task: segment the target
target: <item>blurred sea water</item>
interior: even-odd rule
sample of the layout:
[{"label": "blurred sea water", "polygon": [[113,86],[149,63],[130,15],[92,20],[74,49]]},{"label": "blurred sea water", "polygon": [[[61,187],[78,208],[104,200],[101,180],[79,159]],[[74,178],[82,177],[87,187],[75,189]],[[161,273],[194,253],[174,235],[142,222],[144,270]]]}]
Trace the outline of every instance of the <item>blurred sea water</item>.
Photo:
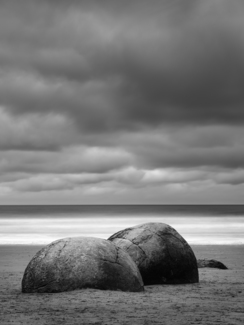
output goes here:
[{"label": "blurred sea water", "polygon": [[168,224],[174,228],[187,240],[189,244],[200,245],[235,245],[244,244],[244,205],[55,205],[48,205],[8,206],[0,205],[0,245],[17,245],[15,244],[40,245],[47,244],[55,240],[66,237],[83,236],[90,236],[103,238],[107,238],[114,233],[122,229],[143,223],[154,222],[160,222]]}]

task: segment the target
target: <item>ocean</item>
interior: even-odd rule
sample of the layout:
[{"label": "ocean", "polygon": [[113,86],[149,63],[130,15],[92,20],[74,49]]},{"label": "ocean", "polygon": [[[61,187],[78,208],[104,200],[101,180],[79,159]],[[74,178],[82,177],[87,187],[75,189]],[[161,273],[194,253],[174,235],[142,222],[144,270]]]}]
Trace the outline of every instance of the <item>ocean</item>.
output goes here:
[{"label": "ocean", "polygon": [[15,245],[19,244],[30,245],[43,245],[64,237],[87,236],[107,238],[116,232],[125,228],[144,223],[153,222],[160,222],[168,224],[174,228],[187,240],[189,244],[200,245],[235,245],[244,244],[244,205],[44,205],[12,206],[0,205],[0,245]]}]

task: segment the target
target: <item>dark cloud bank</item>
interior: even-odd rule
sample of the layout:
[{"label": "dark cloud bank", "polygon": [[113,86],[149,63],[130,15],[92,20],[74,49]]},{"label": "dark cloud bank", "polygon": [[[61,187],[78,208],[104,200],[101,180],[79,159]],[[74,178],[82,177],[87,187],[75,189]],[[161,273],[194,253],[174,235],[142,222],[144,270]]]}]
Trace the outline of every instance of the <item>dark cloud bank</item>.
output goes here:
[{"label": "dark cloud bank", "polygon": [[54,202],[79,203],[127,202],[132,203],[242,203],[240,193],[244,186],[244,135],[243,131],[244,115],[244,38],[244,1],[213,0],[197,1],[190,0],[114,1],[13,1],[0,1],[0,202],[28,202],[28,197],[36,202],[44,202],[48,198]]}]

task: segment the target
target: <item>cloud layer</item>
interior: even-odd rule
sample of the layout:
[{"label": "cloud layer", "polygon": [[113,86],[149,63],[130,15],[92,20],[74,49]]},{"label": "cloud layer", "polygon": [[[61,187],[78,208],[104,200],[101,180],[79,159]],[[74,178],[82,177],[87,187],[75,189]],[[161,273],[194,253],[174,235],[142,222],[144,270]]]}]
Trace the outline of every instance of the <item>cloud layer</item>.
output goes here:
[{"label": "cloud layer", "polygon": [[244,76],[244,1],[212,0],[201,1],[185,0],[154,0],[149,2],[144,0],[122,1],[48,1],[26,0],[19,2],[12,0],[0,3],[0,192],[1,202],[19,201],[28,202],[25,193],[33,196],[37,204],[49,196],[57,201],[63,202],[65,195],[69,203],[73,194],[78,204],[81,195],[89,202],[149,202],[207,202],[211,199],[208,193],[219,191],[218,202],[225,202],[228,195],[230,202],[239,202],[238,194],[244,184],[244,135],[242,130],[244,121],[244,97],[243,92]]}]

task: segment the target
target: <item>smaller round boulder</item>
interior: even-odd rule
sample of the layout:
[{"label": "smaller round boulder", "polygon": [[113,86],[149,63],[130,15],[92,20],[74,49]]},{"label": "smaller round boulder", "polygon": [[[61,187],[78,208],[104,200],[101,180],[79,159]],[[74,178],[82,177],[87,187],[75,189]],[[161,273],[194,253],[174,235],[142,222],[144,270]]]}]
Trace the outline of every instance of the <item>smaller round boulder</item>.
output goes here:
[{"label": "smaller round boulder", "polygon": [[199,259],[197,260],[198,268],[215,268],[224,269],[228,269],[222,262],[212,259],[211,260],[205,259]]},{"label": "smaller round boulder", "polygon": [[163,223],[147,223],[117,232],[108,239],[123,249],[128,252],[137,265],[142,276],[145,285],[160,284],[173,284],[194,283],[199,282],[198,269],[196,258],[190,246],[180,234],[172,227]]},{"label": "smaller round boulder", "polygon": [[111,242],[103,239],[93,238],[78,237],[76,238],[65,238],[52,243],[42,249],[35,255],[26,268],[22,281],[22,293],[60,292],[86,288],[93,288],[107,290],[116,290],[138,292],[144,290],[143,283],[140,273],[136,265],[129,255],[124,251]]}]

